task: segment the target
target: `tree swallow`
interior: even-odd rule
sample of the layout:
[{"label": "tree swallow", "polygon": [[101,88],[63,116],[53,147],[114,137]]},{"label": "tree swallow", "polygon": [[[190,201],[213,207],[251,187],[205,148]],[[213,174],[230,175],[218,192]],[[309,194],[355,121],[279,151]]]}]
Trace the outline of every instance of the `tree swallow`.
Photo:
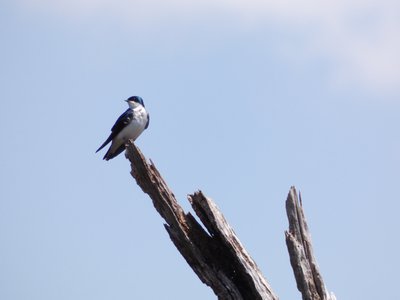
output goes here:
[{"label": "tree swallow", "polygon": [[135,141],[143,131],[148,128],[150,118],[148,112],[146,111],[144,103],[142,98],[138,96],[133,96],[124,101],[128,102],[129,107],[117,120],[114,125],[111,129],[111,133],[107,139],[99,148],[96,153],[106,146],[110,141],[112,141],[111,145],[103,159],[107,161],[115,157],[125,150],[125,145],[127,141],[131,139]]}]

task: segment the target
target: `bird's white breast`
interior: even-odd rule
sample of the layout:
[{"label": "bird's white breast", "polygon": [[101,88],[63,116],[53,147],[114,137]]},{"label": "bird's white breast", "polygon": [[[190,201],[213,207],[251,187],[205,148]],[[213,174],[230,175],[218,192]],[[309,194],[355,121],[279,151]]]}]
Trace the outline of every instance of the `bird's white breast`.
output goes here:
[{"label": "bird's white breast", "polygon": [[117,135],[116,139],[121,139],[124,143],[128,141],[129,139],[136,140],[139,135],[144,131],[147,121],[147,113],[143,107],[141,106],[134,108],[133,110],[134,114],[133,116],[133,120]]}]

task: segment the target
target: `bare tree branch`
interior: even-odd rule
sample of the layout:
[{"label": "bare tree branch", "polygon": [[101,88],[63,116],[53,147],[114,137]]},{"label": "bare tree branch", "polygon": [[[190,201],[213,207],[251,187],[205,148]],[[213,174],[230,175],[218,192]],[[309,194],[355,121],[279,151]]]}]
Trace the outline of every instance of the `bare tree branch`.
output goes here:
[{"label": "bare tree branch", "polygon": [[184,258],[201,280],[204,283],[211,287],[219,299],[226,300],[278,300],[274,293],[254,261],[249,255],[213,201],[209,198],[205,197],[201,191],[188,196],[190,203],[206,230],[198,223],[191,213],[185,213],[177,201],[174,195],[152,162],[148,162],[133,142],[128,142],[126,154],[131,163],[131,173],[142,190],[150,196],[156,209],[166,222],[165,227],[171,239]]},{"label": "bare tree branch", "polygon": [[286,202],[286,209],[289,222],[289,231],[285,232],[287,248],[289,252],[290,260],[294,273],[298,289],[302,294],[303,300],[336,300],[335,295],[328,292],[324,283],[315,258],[313,252],[311,237],[302,207],[301,196],[299,201],[295,187],[291,187]]}]

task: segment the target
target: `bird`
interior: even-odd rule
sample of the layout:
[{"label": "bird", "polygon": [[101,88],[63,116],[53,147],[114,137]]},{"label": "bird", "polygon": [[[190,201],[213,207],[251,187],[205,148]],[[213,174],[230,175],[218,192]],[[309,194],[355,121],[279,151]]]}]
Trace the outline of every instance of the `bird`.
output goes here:
[{"label": "bird", "polygon": [[111,129],[111,133],[102,145],[97,149],[96,153],[102,149],[110,142],[112,142],[110,147],[102,159],[107,161],[117,156],[125,150],[125,145],[128,140],[132,140],[135,141],[144,130],[148,128],[150,119],[149,113],[147,112],[142,98],[138,96],[133,96],[124,101],[128,102],[129,107],[116,121]]}]

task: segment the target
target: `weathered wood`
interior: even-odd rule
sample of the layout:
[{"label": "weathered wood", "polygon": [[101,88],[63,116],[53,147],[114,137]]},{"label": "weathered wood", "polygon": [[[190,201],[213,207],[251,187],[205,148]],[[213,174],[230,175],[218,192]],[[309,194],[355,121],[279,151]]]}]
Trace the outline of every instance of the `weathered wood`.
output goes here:
[{"label": "weathered wood", "polygon": [[302,207],[301,196],[299,201],[295,187],[291,187],[286,202],[286,208],[289,224],[289,231],[285,232],[287,248],[289,252],[290,260],[294,273],[298,289],[302,294],[303,300],[337,300],[334,294],[328,292],[324,283],[313,252],[311,237]]},{"label": "weathered wood", "polygon": [[214,202],[200,191],[188,196],[189,202],[206,229],[202,227],[190,213],[185,213],[177,201],[174,195],[156,168],[153,162],[148,162],[133,142],[128,142],[126,156],[131,161],[131,173],[142,190],[150,196],[156,209],[166,222],[165,227],[171,239],[184,258],[201,280],[204,283],[211,287],[220,300],[275,300],[279,299],[274,293],[254,261],[247,252],[226,220]]}]

